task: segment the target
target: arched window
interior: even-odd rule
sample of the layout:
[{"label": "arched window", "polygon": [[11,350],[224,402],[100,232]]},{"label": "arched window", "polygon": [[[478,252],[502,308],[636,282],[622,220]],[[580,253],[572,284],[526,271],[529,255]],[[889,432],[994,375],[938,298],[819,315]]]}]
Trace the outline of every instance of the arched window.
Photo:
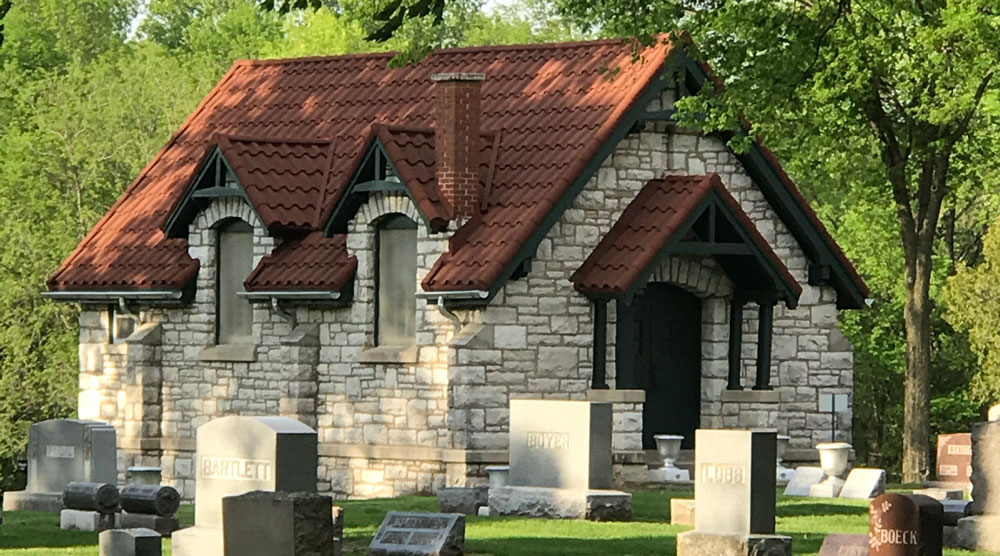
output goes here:
[{"label": "arched window", "polygon": [[414,221],[402,215],[389,215],[378,223],[376,238],[376,346],[409,346],[415,344],[416,282],[416,243],[417,227]]},{"label": "arched window", "polygon": [[243,282],[252,270],[253,252],[253,227],[241,220],[231,220],[217,228],[216,338],[216,344],[236,344],[252,342],[252,310],[248,300],[237,294],[243,291]]}]

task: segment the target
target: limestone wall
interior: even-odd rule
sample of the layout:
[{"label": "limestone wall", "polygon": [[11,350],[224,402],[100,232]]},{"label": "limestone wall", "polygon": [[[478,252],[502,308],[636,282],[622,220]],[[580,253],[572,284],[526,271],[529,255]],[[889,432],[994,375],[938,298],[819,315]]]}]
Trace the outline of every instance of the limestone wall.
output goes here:
[{"label": "limestone wall", "polygon": [[[119,431],[123,470],[128,464],[163,465],[165,481],[192,497],[194,430],[212,418],[230,414],[292,416],[318,429],[320,444],[320,489],[341,496],[387,496],[433,492],[437,487],[485,482],[484,466],[506,460],[509,399],[520,397],[587,398],[592,372],[593,313],[591,305],[568,280],[647,181],[666,173],[718,173],[805,290],[797,310],[776,306],[771,380],[775,393],[734,396],[726,392],[729,281],[711,258],[674,258],[663,262],[650,279],[684,286],[703,300],[702,425],[706,427],[771,426],[792,436],[792,447],[806,447],[828,438],[829,416],[818,413],[818,392],[852,391],[852,349],[836,329],[835,294],[831,288],[808,286],[804,253],[723,144],[718,139],[699,137],[658,121],[626,137],[542,241],[526,278],[510,281],[485,310],[457,311],[457,323],[422,299],[417,302],[417,349],[409,351],[374,349],[374,223],[384,214],[403,213],[418,222],[418,284],[447,246],[447,234],[430,234],[406,196],[374,194],[349,224],[348,250],[359,258],[353,301],[348,307],[295,307],[283,315],[267,305],[254,306],[254,349],[223,353],[213,348],[215,320],[215,223],[237,217],[254,225],[255,260],[275,247],[251,208],[239,199],[217,200],[190,225],[190,253],[201,262],[193,304],[140,311],[142,334],[121,345],[108,343],[103,307],[85,307],[81,315],[80,416],[113,422]],[[641,464],[641,403],[627,396],[615,402],[616,471],[621,479],[637,479]],[[744,385],[753,384],[756,332],[755,311],[747,310],[744,325]],[[614,387],[614,306],[609,306],[608,378]],[[839,421],[842,437],[849,438],[851,423],[849,417]],[[671,106],[669,93],[653,109]]]}]

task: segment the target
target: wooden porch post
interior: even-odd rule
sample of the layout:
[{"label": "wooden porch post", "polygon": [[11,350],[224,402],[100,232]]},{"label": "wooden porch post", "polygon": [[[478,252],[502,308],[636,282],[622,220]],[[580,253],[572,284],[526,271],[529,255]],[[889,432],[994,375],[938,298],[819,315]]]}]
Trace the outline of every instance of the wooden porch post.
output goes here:
[{"label": "wooden porch post", "polygon": [[594,330],[593,353],[593,372],[591,388],[596,390],[601,389],[609,389],[606,380],[606,360],[607,338],[607,300],[594,300]]},{"label": "wooden porch post", "polygon": [[742,390],[741,375],[741,363],[742,333],[743,310],[744,300],[735,291],[730,302],[728,360],[728,390]]},{"label": "wooden porch post", "polygon": [[772,300],[761,300],[759,304],[759,314],[756,379],[754,390],[770,390],[770,373],[773,327],[773,312],[776,302]]}]

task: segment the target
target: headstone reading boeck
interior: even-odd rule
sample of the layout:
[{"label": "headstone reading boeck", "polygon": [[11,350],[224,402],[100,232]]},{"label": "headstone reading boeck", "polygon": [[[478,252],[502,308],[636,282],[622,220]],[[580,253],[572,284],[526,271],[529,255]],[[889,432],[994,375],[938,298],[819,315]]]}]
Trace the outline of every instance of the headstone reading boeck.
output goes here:
[{"label": "headstone reading boeck", "polygon": [[240,495],[225,497],[223,501],[223,512],[224,548],[226,556],[335,556],[334,523],[332,516],[332,498],[321,494],[299,492],[297,493],[254,491]]},{"label": "headstone reading boeck", "polygon": [[700,556],[706,554],[717,556],[746,556],[752,554],[791,555],[791,538],[774,535],[776,491],[774,466],[776,450],[776,432],[772,430],[718,430],[698,429],[695,438],[695,494],[696,506],[694,530],[678,534],[677,556]]},{"label": "headstone reading boeck", "polygon": [[970,433],[954,433],[956,434],[939,435],[937,447],[937,479],[941,482],[958,484],[967,487],[972,476],[972,441]]},{"label": "headstone reading boeck", "polygon": [[612,417],[611,404],[586,401],[564,400],[536,400],[516,399],[510,401],[510,422],[509,449],[510,467],[507,484],[489,489],[489,515],[514,515],[535,517],[588,519],[602,521],[629,520],[632,513],[631,494],[610,489],[612,478]]},{"label": "headstone reading boeck", "polygon": [[943,510],[940,502],[927,496],[889,493],[878,496],[869,505],[869,555],[874,556],[941,556],[943,544]]},{"label": "headstone reading boeck", "polygon": [[175,532],[172,539],[174,556],[223,556],[222,498],[255,490],[294,492],[315,492],[317,479],[317,436],[314,430],[296,420],[282,417],[255,417],[229,416],[208,422],[197,429],[196,455],[195,526]]},{"label": "headstone reading boeck", "polygon": [[390,511],[385,517],[369,547],[369,556],[456,556],[464,553],[465,524],[465,515],[455,513],[449,514],[415,513]]},{"label": "headstone reading boeck", "polygon": [[54,419],[33,424],[29,429],[28,452],[28,473],[26,490],[5,493],[3,506],[6,511],[26,510],[59,512],[62,508],[61,500],[63,491],[70,482],[117,483],[117,466],[116,435],[113,426],[101,422],[71,419]]},{"label": "headstone reading boeck", "polygon": [[809,496],[812,485],[817,484],[823,480],[825,474],[821,468],[815,467],[803,466],[795,469],[795,473],[785,489],[784,494],[787,496]]},{"label": "headstone reading boeck", "polygon": [[869,537],[865,535],[839,534],[830,534],[825,537],[822,545],[817,556],[868,556],[869,548]]},{"label": "headstone reading boeck", "polygon": [[987,552],[1000,552],[1000,420],[974,424],[972,431],[972,499],[967,509],[968,516],[958,520],[957,542],[963,548]]},{"label": "headstone reading boeck", "polygon": [[883,469],[853,468],[849,474],[839,495],[840,498],[853,499],[869,499],[885,493],[886,474]]}]

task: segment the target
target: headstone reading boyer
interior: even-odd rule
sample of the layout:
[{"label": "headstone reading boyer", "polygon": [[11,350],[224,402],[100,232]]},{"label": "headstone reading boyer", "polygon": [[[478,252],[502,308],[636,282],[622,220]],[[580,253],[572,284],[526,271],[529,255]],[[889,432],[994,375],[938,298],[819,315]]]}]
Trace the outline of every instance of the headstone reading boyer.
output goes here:
[{"label": "headstone reading boyer", "polygon": [[160,535],[154,531],[140,528],[131,529],[115,529],[102,532],[99,537],[100,556],[162,556],[162,540]]},{"label": "headstone reading boyer", "polygon": [[335,536],[331,497],[314,493],[293,493],[266,491],[254,491],[240,495],[225,497],[223,501],[223,515],[224,547],[226,556],[335,556]]},{"label": "headstone reading boyer", "polygon": [[839,495],[840,498],[851,499],[870,499],[885,493],[886,479],[886,471],[881,469],[855,468],[850,471]]},{"label": "headstone reading boyer", "polygon": [[630,520],[632,511],[631,494],[610,489],[612,478],[612,404],[586,401],[514,399],[510,401],[509,472],[507,486],[489,489],[490,515],[513,515],[554,518],[604,520]]},{"label": "headstone reading boyer", "polygon": [[865,535],[839,534],[830,534],[825,537],[822,545],[817,556],[868,556],[869,548],[869,537]]},{"label": "headstone reading boyer", "polygon": [[951,483],[967,490],[972,473],[972,441],[970,433],[954,433],[956,434],[939,435],[937,441],[937,478],[939,482]]},{"label": "headstone reading boyer", "polygon": [[877,497],[869,505],[869,555],[874,556],[941,556],[943,547],[943,510],[940,502],[926,496],[889,493]]},{"label": "headstone reading boyer", "polygon": [[299,421],[282,417],[255,417],[229,416],[210,421],[197,429],[196,445],[195,526],[175,532],[172,539],[173,555],[178,556],[223,556],[222,499],[227,496],[237,495],[256,490],[295,492],[315,492],[317,479],[317,437],[315,431]]},{"label": "headstone reading boyer", "polygon": [[972,484],[971,501],[967,508],[968,516],[958,520],[957,542],[961,547],[971,550],[1000,553],[1000,420],[974,424],[972,431]]},{"label": "headstone reading boyer", "polygon": [[789,496],[809,496],[812,485],[820,483],[823,479],[825,475],[824,471],[819,467],[802,466],[795,469],[795,473],[785,489],[784,495]]},{"label": "headstone reading boyer", "polygon": [[776,491],[774,464],[776,457],[776,432],[772,430],[720,430],[698,429],[695,438],[695,498],[697,507],[694,530],[679,534],[677,540],[677,556],[747,556],[751,554],[791,555],[791,537],[774,535]]},{"label": "headstone reading boyer", "polygon": [[457,556],[464,553],[465,526],[465,515],[455,513],[445,514],[400,512],[390,511],[383,520],[369,547],[369,556]]},{"label": "headstone reading boyer", "polygon": [[117,484],[117,466],[116,435],[113,426],[101,422],[71,419],[54,419],[32,424],[29,429],[27,483],[25,491],[5,492],[3,504],[4,509],[9,511],[26,510],[59,512],[62,508],[62,492],[70,482],[93,482]]}]

